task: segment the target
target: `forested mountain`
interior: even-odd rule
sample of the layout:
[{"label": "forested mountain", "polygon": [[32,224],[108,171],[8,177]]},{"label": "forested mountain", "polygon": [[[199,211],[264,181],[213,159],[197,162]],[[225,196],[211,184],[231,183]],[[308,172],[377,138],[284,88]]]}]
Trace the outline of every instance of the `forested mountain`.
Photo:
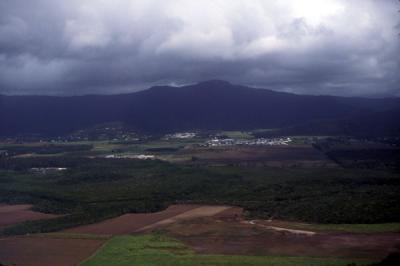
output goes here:
[{"label": "forested mountain", "polygon": [[[161,133],[174,131],[215,129],[228,130],[245,130],[261,128],[292,128],[294,134],[296,130],[304,130],[304,125],[311,131],[320,132],[322,126],[328,123],[335,125],[341,121],[354,121],[352,128],[366,130],[376,118],[381,124],[378,131],[384,133],[388,124],[392,127],[397,124],[394,120],[400,107],[400,98],[373,99],[326,96],[299,95],[236,85],[223,81],[214,80],[182,87],[159,86],[135,93],[116,95],[94,95],[65,97],[47,96],[0,96],[0,136],[12,136],[18,134],[63,135],[68,134],[76,130],[89,127],[97,124],[117,121],[125,124],[135,130],[148,133]],[[387,112],[394,115],[381,116]],[[314,125],[315,130],[306,125]],[[350,126],[349,133],[353,130]]]}]

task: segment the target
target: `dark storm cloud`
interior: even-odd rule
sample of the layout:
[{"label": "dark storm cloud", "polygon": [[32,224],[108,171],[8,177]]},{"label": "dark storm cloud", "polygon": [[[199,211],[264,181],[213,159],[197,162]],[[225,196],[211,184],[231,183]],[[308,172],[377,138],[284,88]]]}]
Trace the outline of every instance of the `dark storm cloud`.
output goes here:
[{"label": "dark storm cloud", "polygon": [[115,93],[135,91],[157,84],[186,84],[211,79],[224,79],[232,82],[298,93],[373,96],[400,95],[400,72],[399,3],[395,0],[304,0],[266,1],[258,0],[172,1],[142,0],[72,0],[68,1],[42,0],[2,0],[0,4],[0,94],[52,94],[69,95],[95,93]]}]

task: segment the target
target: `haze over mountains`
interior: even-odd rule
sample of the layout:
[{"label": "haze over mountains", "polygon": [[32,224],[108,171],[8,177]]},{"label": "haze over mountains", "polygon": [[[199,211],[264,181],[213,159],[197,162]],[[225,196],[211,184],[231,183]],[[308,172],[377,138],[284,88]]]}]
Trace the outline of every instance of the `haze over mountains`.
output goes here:
[{"label": "haze over mountains", "polygon": [[400,114],[400,98],[373,99],[365,98],[348,98],[344,97],[300,95],[278,92],[265,89],[258,89],[232,84],[225,81],[213,80],[182,87],[159,86],[135,93],[116,95],[94,95],[65,97],[47,96],[0,96],[0,136],[13,136],[21,134],[38,134],[46,136],[64,135],[98,124],[118,121],[139,132],[151,133],[162,133],[189,130],[247,130],[264,128],[284,128],[280,133],[295,134],[395,135],[400,133],[400,127],[397,119]]}]

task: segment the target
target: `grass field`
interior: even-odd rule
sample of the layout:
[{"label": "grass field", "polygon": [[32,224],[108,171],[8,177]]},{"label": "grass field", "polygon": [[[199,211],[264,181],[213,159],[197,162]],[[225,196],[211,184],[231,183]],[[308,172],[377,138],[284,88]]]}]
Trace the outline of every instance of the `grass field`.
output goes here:
[{"label": "grass field", "polygon": [[251,139],[255,137],[251,134],[252,133],[241,131],[224,131],[220,133],[222,134],[221,135],[227,136],[228,138],[241,139]]},{"label": "grass field", "polygon": [[79,265],[82,266],[106,266],[110,265],[119,266],[144,265],[148,266],[155,265],[169,265],[173,266],[186,265],[194,266],[207,265],[223,265],[242,266],[246,265],[279,266],[290,266],[294,265],[301,266],[332,266],[347,265],[356,263],[351,265],[368,265],[372,261],[356,259],[352,260],[347,259],[325,258],[293,257],[252,256],[203,255],[196,254],[180,242],[162,235],[152,234],[150,235],[114,237],[103,246],[96,254]]}]

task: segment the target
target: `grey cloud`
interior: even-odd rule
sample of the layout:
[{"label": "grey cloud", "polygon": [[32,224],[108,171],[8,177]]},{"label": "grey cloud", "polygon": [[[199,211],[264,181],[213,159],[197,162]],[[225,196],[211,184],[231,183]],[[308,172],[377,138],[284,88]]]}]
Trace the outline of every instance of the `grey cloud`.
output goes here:
[{"label": "grey cloud", "polygon": [[49,0],[2,0],[0,4],[0,94],[37,94],[70,95],[94,93],[116,93],[136,91],[158,84],[186,84],[211,79],[223,79],[236,83],[298,93],[369,96],[400,96],[400,51],[398,1],[394,0],[379,1],[373,0],[326,0],[323,5],[318,0],[287,0],[278,2],[255,0],[180,1],[176,0],[118,0],[114,1],[80,0],[63,1]]}]

